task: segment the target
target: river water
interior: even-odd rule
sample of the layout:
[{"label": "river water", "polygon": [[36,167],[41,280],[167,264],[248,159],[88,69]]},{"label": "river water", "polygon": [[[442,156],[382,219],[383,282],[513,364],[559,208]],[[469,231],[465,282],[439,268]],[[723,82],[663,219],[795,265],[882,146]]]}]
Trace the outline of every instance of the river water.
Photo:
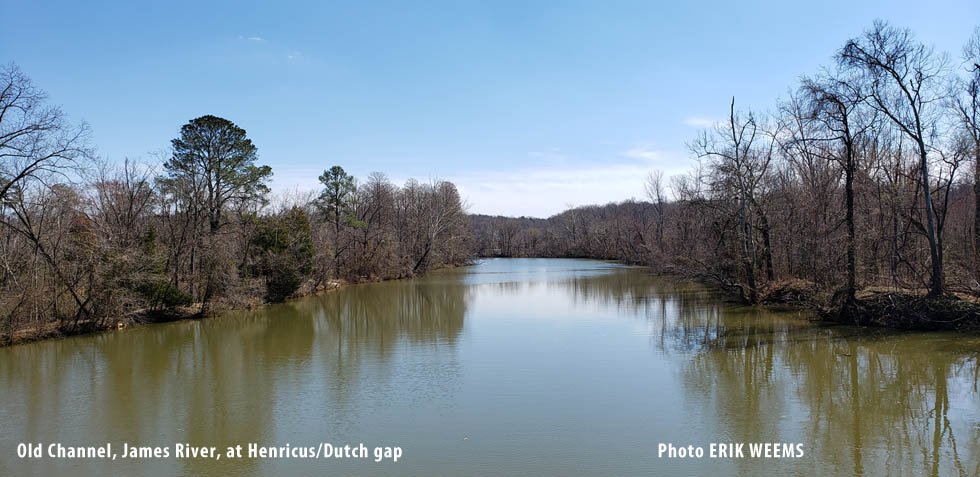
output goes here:
[{"label": "river water", "polygon": [[[931,333],[913,334],[813,325],[804,313],[734,306],[700,284],[655,275],[648,270],[597,261],[546,259],[491,259],[470,267],[434,272],[422,278],[361,285],[284,304],[205,320],[169,323],[0,349],[0,474],[239,474],[322,475],[374,474],[429,475],[764,474],[975,475],[980,474],[980,395],[978,387],[979,336]],[[256,459],[247,457],[248,444],[296,447],[366,445],[368,458]],[[17,458],[18,443],[73,446],[111,446],[118,459]],[[243,458],[174,458],[176,443],[219,448],[243,445]],[[791,443],[794,457],[751,458],[750,443]],[[168,448],[169,458],[122,458],[123,444]],[[658,456],[660,445],[703,447],[702,459]],[[710,458],[711,443],[743,443],[744,458]],[[373,448],[398,446],[403,454],[397,462],[374,462]]]}]

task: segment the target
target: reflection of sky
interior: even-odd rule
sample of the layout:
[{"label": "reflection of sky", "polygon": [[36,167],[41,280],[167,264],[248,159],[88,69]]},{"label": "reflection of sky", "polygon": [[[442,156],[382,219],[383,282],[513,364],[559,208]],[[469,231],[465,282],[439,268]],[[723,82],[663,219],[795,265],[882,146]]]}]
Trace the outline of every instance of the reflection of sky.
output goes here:
[{"label": "reflection of sky", "polygon": [[489,283],[523,283],[534,282],[538,283],[551,281],[564,280],[576,277],[583,277],[601,275],[624,266],[615,263],[590,260],[564,259],[521,259],[517,260],[509,259],[481,259],[477,265],[464,269],[466,273],[464,283],[470,285]]},{"label": "reflection of sky", "polygon": [[[900,334],[850,328],[812,326],[801,313],[732,306],[701,285],[652,275],[648,270],[588,260],[492,259],[473,267],[437,271],[422,278],[356,286],[317,297],[208,320],[182,322],[0,349],[0,453],[22,440],[88,443],[127,441],[155,445],[177,442],[228,444],[258,440],[267,445],[324,441],[402,445],[406,459],[395,466],[353,462],[243,461],[233,463],[159,461],[147,464],[83,462],[70,470],[77,474],[144,471],[150,474],[227,472],[301,474],[397,473],[410,475],[507,474],[713,474],[930,473],[934,455],[940,474],[970,473],[980,465],[980,414],[976,360],[980,337],[942,334]],[[803,441],[807,458],[783,461],[672,461],[655,458],[657,442],[704,445],[714,441]],[[0,475],[67,472],[63,463],[0,459]]]},{"label": "reflection of sky", "polygon": [[628,270],[629,267],[614,263],[591,260],[565,259],[484,259],[475,267],[471,267],[462,280],[469,288],[469,297],[473,300],[474,308],[499,320],[518,316],[522,319],[545,320],[557,325],[578,321],[608,319],[609,305],[577,294],[576,284],[588,279]]}]

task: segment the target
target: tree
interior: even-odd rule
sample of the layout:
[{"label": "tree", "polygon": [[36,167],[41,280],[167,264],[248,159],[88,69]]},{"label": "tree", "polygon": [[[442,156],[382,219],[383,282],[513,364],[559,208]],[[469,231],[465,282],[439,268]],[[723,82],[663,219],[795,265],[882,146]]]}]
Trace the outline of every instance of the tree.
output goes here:
[{"label": "tree", "polygon": [[861,121],[859,107],[864,103],[864,97],[857,79],[846,77],[839,73],[835,75],[827,75],[818,79],[804,79],[802,88],[810,102],[809,119],[817,121],[827,133],[817,139],[837,142],[841,148],[827,147],[821,148],[826,158],[838,162],[844,171],[845,210],[845,220],[847,231],[847,266],[844,305],[841,312],[848,312],[854,307],[857,287],[856,270],[856,249],[855,200],[854,183],[857,166],[857,142],[866,129],[872,125],[872,120]]},{"label": "tree", "polygon": [[[12,283],[22,291],[11,307],[3,306],[5,313],[9,313],[8,323],[12,321],[14,314],[26,309],[34,319],[44,316],[71,317],[73,328],[82,318],[91,319],[97,312],[92,300],[95,260],[85,217],[79,211],[79,195],[69,182],[79,177],[75,173],[92,154],[88,146],[88,128],[85,124],[70,126],[60,108],[46,105],[47,96],[13,63],[0,67],[0,222],[10,234],[4,237],[3,263],[4,269],[0,276],[0,286]],[[66,291],[76,311],[67,314],[59,302]],[[26,240],[24,254],[17,250],[19,239]],[[41,263],[46,264],[51,275],[46,282]],[[19,273],[29,274],[26,280],[17,280]],[[88,286],[82,284],[88,278]]]},{"label": "tree", "polygon": [[968,77],[964,80],[958,81],[955,86],[958,91],[954,91],[954,108],[958,114],[964,133],[968,139],[974,163],[974,256],[974,263],[975,279],[980,280],[980,27],[977,27],[968,43],[963,47],[963,58]]},{"label": "tree", "polygon": [[838,63],[844,68],[852,68],[863,76],[868,86],[868,93],[865,97],[865,103],[888,117],[901,132],[915,143],[919,164],[920,185],[923,195],[926,223],[923,228],[929,243],[931,263],[930,297],[940,296],[944,291],[943,247],[941,230],[937,228],[930,173],[930,158],[945,90],[945,58],[917,41],[910,30],[895,28],[882,21],[877,21],[862,37],[848,41],[837,56]]},{"label": "tree", "polygon": [[[257,149],[246,135],[246,131],[228,120],[214,116],[208,115],[193,119],[182,127],[180,136],[172,140],[172,157],[163,164],[171,186],[183,191],[193,208],[199,208],[208,221],[208,228],[203,257],[205,280],[205,288],[202,298],[202,314],[206,312],[208,304],[216,290],[216,274],[226,251],[215,239],[225,222],[225,211],[231,201],[251,202],[264,200],[269,190],[265,183],[272,174],[270,166],[256,166]],[[199,200],[204,204],[195,204]]]},{"label": "tree", "polygon": [[666,201],[666,189],[664,181],[664,175],[662,170],[656,170],[649,173],[646,179],[644,186],[647,197],[653,204],[655,212],[657,216],[657,232],[656,230],[658,244],[661,254],[664,250],[664,236],[665,218],[664,205]]},{"label": "tree", "polygon": [[352,215],[352,201],[356,192],[356,179],[350,175],[339,165],[335,165],[320,175],[319,180],[324,187],[318,199],[318,205],[328,220],[334,227],[334,259],[335,275],[340,275],[340,257],[345,251],[348,245],[341,245],[341,238],[342,227]]},{"label": "tree", "polygon": [[785,170],[787,194],[787,218],[791,220],[796,247],[787,251],[791,274],[798,277],[820,283],[837,282],[837,271],[832,268],[828,255],[833,254],[833,247],[825,247],[838,226],[834,216],[834,204],[839,187],[840,172],[837,161],[826,161],[824,150],[829,142],[821,136],[826,132],[813,117],[813,102],[803,87],[791,93],[789,100],[781,104],[787,136],[782,140],[781,148],[786,164]]},{"label": "tree", "polygon": [[159,250],[152,215],[152,204],[156,197],[152,185],[153,168],[133,163],[127,159],[119,168],[106,164],[99,168],[93,178],[88,199],[89,209],[88,213],[98,239],[99,255],[99,269],[102,273],[104,286],[116,299],[120,313],[134,311],[146,305],[153,309],[185,303],[190,298],[168,282],[165,268],[166,253]]},{"label": "tree", "polygon": [[429,269],[435,264],[456,263],[462,254],[458,249],[464,237],[464,228],[467,222],[464,207],[456,188],[452,183],[442,181],[425,184],[410,179],[402,189],[399,200],[399,231],[402,241],[406,246],[411,265],[410,274],[419,274]]},{"label": "tree", "polygon": [[715,173],[713,188],[717,194],[733,195],[737,210],[738,224],[736,229],[738,254],[748,290],[747,300],[753,304],[758,303],[758,289],[755,271],[756,261],[753,220],[757,188],[767,172],[772,155],[759,153],[756,149],[760,134],[760,128],[752,112],[744,116],[736,111],[734,98],[732,98],[728,119],[724,124],[719,124],[711,134],[705,130],[690,147],[696,156],[712,160],[712,167]]},{"label": "tree", "polygon": [[259,273],[265,280],[267,301],[279,302],[291,295],[299,288],[303,281],[312,271],[313,246],[308,219],[302,209],[295,206],[279,214],[259,219],[255,243],[260,250]]},{"label": "tree", "polygon": [[106,166],[99,169],[94,181],[93,195],[90,199],[100,226],[107,239],[119,246],[126,247],[132,245],[134,241],[141,239],[147,225],[144,219],[150,208],[150,204],[154,197],[152,186],[152,168],[136,164],[127,159],[119,169]]},{"label": "tree", "polygon": [[0,202],[4,201],[12,189],[23,185],[26,181],[38,179],[43,175],[64,174],[69,167],[76,166],[78,160],[88,158],[91,152],[88,146],[88,125],[72,126],[68,124],[63,113],[59,108],[46,105],[47,95],[35,87],[30,79],[13,63],[0,67]]},{"label": "tree", "polygon": [[335,165],[319,176],[319,180],[324,187],[319,197],[320,206],[327,216],[329,221],[333,224],[338,234],[342,224],[351,213],[350,201],[356,190],[356,183],[355,178],[347,173],[341,166]]},{"label": "tree", "polygon": [[354,204],[354,218],[351,222],[357,225],[354,256],[354,272],[359,276],[369,276],[388,273],[394,265],[396,252],[393,228],[397,187],[382,173],[376,172],[370,175],[364,185],[356,188]]},{"label": "tree", "polygon": [[173,156],[163,165],[172,178],[186,178],[203,190],[206,210],[211,234],[216,234],[223,224],[222,216],[228,202],[232,200],[263,200],[269,190],[265,183],[273,175],[270,166],[256,166],[257,149],[246,135],[246,131],[230,121],[216,116],[207,115],[192,120],[181,128],[180,136],[172,140]]}]

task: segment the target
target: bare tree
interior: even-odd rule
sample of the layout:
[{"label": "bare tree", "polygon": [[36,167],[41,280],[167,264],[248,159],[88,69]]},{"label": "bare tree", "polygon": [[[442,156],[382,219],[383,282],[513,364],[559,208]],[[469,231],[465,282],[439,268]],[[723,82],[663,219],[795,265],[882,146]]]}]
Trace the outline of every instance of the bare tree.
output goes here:
[{"label": "bare tree", "polygon": [[919,162],[919,172],[926,219],[923,231],[929,242],[931,262],[930,296],[940,296],[944,291],[943,246],[941,234],[937,228],[930,171],[930,160],[945,93],[946,61],[944,55],[938,55],[930,48],[918,42],[910,30],[895,28],[882,21],[876,21],[872,29],[866,31],[862,37],[850,40],[836,56],[841,67],[851,68],[863,76],[868,86],[865,102],[889,118],[915,144]]},{"label": "bare tree", "polygon": [[690,147],[697,156],[711,160],[715,175],[713,189],[717,192],[725,195],[733,193],[737,211],[738,223],[737,230],[739,259],[746,279],[748,291],[748,302],[758,304],[758,288],[755,270],[757,265],[755,249],[753,219],[756,190],[767,171],[771,154],[759,154],[755,149],[761,133],[754,114],[740,115],[735,108],[735,102],[733,97],[730,107],[728,120],[720,125],[710,134],[705,130]]},{"label": "bare tree", "polygon": [[860,108],[865,99],[858,79],[848,77],[840,73],[827,75],[818,79],[804,79],[802,87],[810,102],[809,118],[818,122],[825,133],[821,139],[833,141],[839,144],[839,148],[832,147],[823,148],[828,159],[838,162],[844,171],[845,219],[847,231],[847,265],[844,306],[841,311],[846,312],[853,308],[857,289],[856,266],[856,252],[855,197],[854,184],[858,159],[857,142],[863,134],[874,123],[872,118],[862,118]]},{"label": "bare tree", "polygon": [[663,171],[657,170],[648,174],[644,186],[646,194],[649,199],[653,204],[656,215],[658,245],[662,253],[664,249],[664,240],[665,212],[664,207],[666,200],[666,188]]},{"label": "bare tree", "polygon": [[822,283],[836,281],[835,272],[829,266],[828,248],[820,246],[830,240],[837,225],[834,215],[833,203],[839,188],[840,169],[838,162],[825,160],[824,150],[828,142],[821,137],[820,122],[813,119],[812,100],[803,88],[791,92],[789,100],[781,104],[785,134],[780,146],[786,162],[786,179],[800,192],[788,195],[786,200],[808,206],[797,215],[797,208],[790,204],[789,209],[794,224],[800,224],[796,239],[798,246],[791,251],[792,273],[796,276]]},{"label": "bare tree", "polygon": [[140,237],[147,225],[146,217],[149,212],[154,195],[152,179],[155,171],[152,167],[139,165],[126,159],[121,167],[117,168],[104,164],[97,169],[97,176],[91,181],[94,183],[93,192],[90,202],[94,210],[92,215],[97,219],[106,239],[117,246],[126,247],[130,246]]},{"label": "bare tree", "polygon": [[954,108],[958,114],[964,133],[968,139],[974,166],[973,180],[974,184],[974,271],[976,280],[980,280],[980,27],[977,27],[968,43],[963,47],[963,58],[968,77],[964,80],[957,81],[954,85],[955,90],[952,95]]},{"label": "bare tree", "polygon": [[13,63],[0,67],[0,201],[5,200],[12,188],[23,186],[24,181],[41,179],[43,175],[64,174],[80,159],[88,158],[91,152],[88,146],[88,127],[84,123],[77,126],[70,126],[60,108],[46,105],[47,95],[35,87],[32,81]]}]

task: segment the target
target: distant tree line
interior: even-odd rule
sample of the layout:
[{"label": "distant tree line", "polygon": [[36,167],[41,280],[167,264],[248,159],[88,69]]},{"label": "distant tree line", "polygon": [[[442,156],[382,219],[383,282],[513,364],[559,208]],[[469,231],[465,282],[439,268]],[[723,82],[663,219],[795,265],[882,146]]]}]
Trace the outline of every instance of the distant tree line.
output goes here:
[{"label": "distant tree line", "polygon": [[741,294],[747,302],[759,303],[761,291],[779,282],[795,280],[837,293],[836,300],[846,310],[861,288],[880,286],[917,290],[936,298],[951,291],[980,295],[980,27],[957,58],[937,52],[918,41],[911,32],[879,21],[862,35],[846,42],[835,56],[835,63],[804,79],[770,114],[738,109],[733,98],[722,121],[699,134],[688,146],[698,163],[689,173],[668,178],[656,171],[646,179],[647,200],[574,208],[547,219],[471,216],[478,256],[546,256],[615,259],[708,278]]},{"label": "distant tree line", "polygon": [[356,281],[409,277],[442,266],[468,263],[472,253],[464,206],[454,185],[443,181],[424,183],[412,180],[399,187],[377,172],[361,183],[338,166],[331,167],[320,177],[323,187],[319,194],[273,197],[267,185],[273,170],[259,163],[258,150],[241,127],[221,117],[203,116],[184,124],[160,167],[128,161],[114,165],[95,160],[87,125],[70,125],[61,109],[47,105],[45,95],[13,64],[0,68],[0,336],[19,331],[55,326],[66,331],[102,327],[118,318],[198,304],[200,313],[208,313],[216,305],[238,306],[259,301],[280,301],[298,293],[319,289],[337,280]]}]

